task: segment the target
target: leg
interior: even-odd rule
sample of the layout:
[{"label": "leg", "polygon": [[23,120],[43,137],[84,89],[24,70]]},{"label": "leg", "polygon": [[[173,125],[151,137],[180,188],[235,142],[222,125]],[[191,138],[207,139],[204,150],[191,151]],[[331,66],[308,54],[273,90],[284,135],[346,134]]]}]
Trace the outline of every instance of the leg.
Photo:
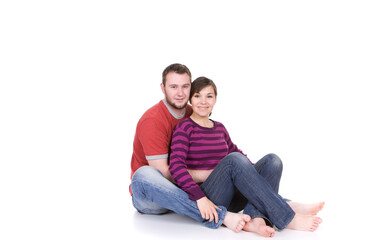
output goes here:
[{"label": "leg", "polygon": [[250,203],[248,201],[236,188],[234,196],[228,208],[227,207],[228,211],[238,212],[244,209],[244,214],[246,214],[250,215],[251,219],[249,222],[247,222],[243,228],[244,231],[253,232],[257,233],[265,237],[273,237],[275,233],[275,230],[270,226],[271,224],[267,218],[261,213]]},{"label": "leg", "polygon": [[259,174],[269,183],[273,190],[277,193],[279,192],[279,186],[282,174],[283,169],[283,165],[281,160],[277,155],[273,154],[268,154],[254,164],[254,167]]},{"label": "leg", "polygon": [[[279,186],[282,174],[283,169],[283,165],[281,159],[277,155],[273,154],[268,154],[253,165],[257,171],[271,186],[276,193],[280,192],[279,191]],[[324,206],[325,202],[320,202],[309,204],[300,203],[291,201],[287,199],[284,199],[291,207],[296,213],[306,215],[316,215]]]},{"label": "leg", "polygon": [[239,153],[231,153],[222,160],[201,187],[208,197],[210,199],[218,205],[229,206],[233,198],[236,189],[238,189],[243,196],[251,203],[258,212],[264,215],[279,229],[284,229],[292,220],[295,214],[288,204],[276,193],[263,177],[259,175],[255,169],[251,164],[246,157]]},{"label": "leg", "polygon": [[188,216],[210,228],[218,228],[224,221],[227,211],[225,207],[219,206],[221,210],[217,210],[219,217],[218,224],[214,221],[210,222],[202,218],[196,202],[189,199],[187,194],[169,181],[163,177],[163,175],[156,168],[145,166],[138,169],[133,176],[131,184],[133,203],[134,207],[141,213],[152,214],[162,214],[167,212],[170,210],[182,215]]},{"label": "leg", "polygon": [[[276,193],[278,193],[280,180],[282,175],[283,167],[282,161],[277,155],[273,154],[268,154],[258,161],[253,166],[259,174],[259,175],[263,177]],[[252,218],[264,218],[264,216],[257,210],[255,208],[238,190],[234,196],[233,200],[228,208],[229,211],[241,211],[244,207],[244,212],[251,215]]]}]

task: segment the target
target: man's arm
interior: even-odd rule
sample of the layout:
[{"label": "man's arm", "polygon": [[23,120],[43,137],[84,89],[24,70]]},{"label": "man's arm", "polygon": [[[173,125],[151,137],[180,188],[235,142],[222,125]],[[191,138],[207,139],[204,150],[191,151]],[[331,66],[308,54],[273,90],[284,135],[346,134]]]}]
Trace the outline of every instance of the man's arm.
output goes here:
[{"label": "man's arm", "polygon": [[172,177],[171,176],[169,169],[168,160],[167,158],[162,158],[164,159],[149,160],[148,162],[149,166],[151,166],[157,169],[162,173],[165,178],[174,183],[174,181]]}]

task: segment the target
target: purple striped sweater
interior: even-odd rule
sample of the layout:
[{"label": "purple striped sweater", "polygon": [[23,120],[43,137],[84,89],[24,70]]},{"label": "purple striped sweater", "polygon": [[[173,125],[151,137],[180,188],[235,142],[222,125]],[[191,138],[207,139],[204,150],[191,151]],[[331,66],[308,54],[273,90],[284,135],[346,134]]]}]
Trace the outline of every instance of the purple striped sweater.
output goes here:
[{"label": "purple striped sweater", "polygon": [[222,123],[214,121],[214,125],[213,128],[209,128],[203,127],[194,122],[191,118],[187,118],[176,126],[172,137],[169,169],[172,176],[178,186],[188,194],[191,200],[197,200],[205,196],[199,185],[194,182],[187,169],[198,170],[209,170],[214,169],[219,162],[228,154],[234,152],[239,152],[243,154],[231,140],[229,135],[226,129]]}]

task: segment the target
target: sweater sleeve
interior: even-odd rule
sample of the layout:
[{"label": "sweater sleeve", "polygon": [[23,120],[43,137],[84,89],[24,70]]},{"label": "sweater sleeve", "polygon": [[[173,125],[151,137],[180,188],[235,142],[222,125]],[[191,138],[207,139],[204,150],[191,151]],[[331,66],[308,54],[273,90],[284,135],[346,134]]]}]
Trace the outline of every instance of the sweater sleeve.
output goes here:
[{"label": "sweater sleeve", "polygon": [[187,133],[181,128],[177,127],[173,133],[171,145],[170,160],[169,170],[172,176],[176,183],[182,190],[186,192],[191,200],[197,200],[205,196],[204,192],[201,189],[199,185],[194,182],[191,176],[187,170],[187,166],[186,162],[187,156],[189,149],[189,137]]},{"label": "sweater sleeve", "polygon": [[225,135],[225,139],[229,149],[228,150],[228,154],[232,153],[233,152],[238,152],[242,154],[246,157],[247,157],[249,161],[253,166],[253,164],[249,158],[248,158],[246,154],[245,154],[232,142],[228,132],[224,126],[223,125]]}]

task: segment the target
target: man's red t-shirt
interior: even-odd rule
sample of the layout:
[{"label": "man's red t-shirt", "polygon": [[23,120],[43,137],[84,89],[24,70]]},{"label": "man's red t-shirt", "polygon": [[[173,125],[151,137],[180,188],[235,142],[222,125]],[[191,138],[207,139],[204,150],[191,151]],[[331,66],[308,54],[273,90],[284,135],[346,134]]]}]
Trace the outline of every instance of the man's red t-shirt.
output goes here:
[{"label": "man's red t-shirt", "polygon": [[[188,105],[186,106],[184,115],[181,117],[176,116],[169,107],[164,99],[146,111],[140,119],[137,125],[133,146],[133,153],[131,161],[131,178],[137,169],[143,166],[148,165],[148,161],[165,158],[168,158],[173,130],[179,122],[190,116],[192,112],[192,108]],[[131,194],[131,187],[130,192]]]}]

